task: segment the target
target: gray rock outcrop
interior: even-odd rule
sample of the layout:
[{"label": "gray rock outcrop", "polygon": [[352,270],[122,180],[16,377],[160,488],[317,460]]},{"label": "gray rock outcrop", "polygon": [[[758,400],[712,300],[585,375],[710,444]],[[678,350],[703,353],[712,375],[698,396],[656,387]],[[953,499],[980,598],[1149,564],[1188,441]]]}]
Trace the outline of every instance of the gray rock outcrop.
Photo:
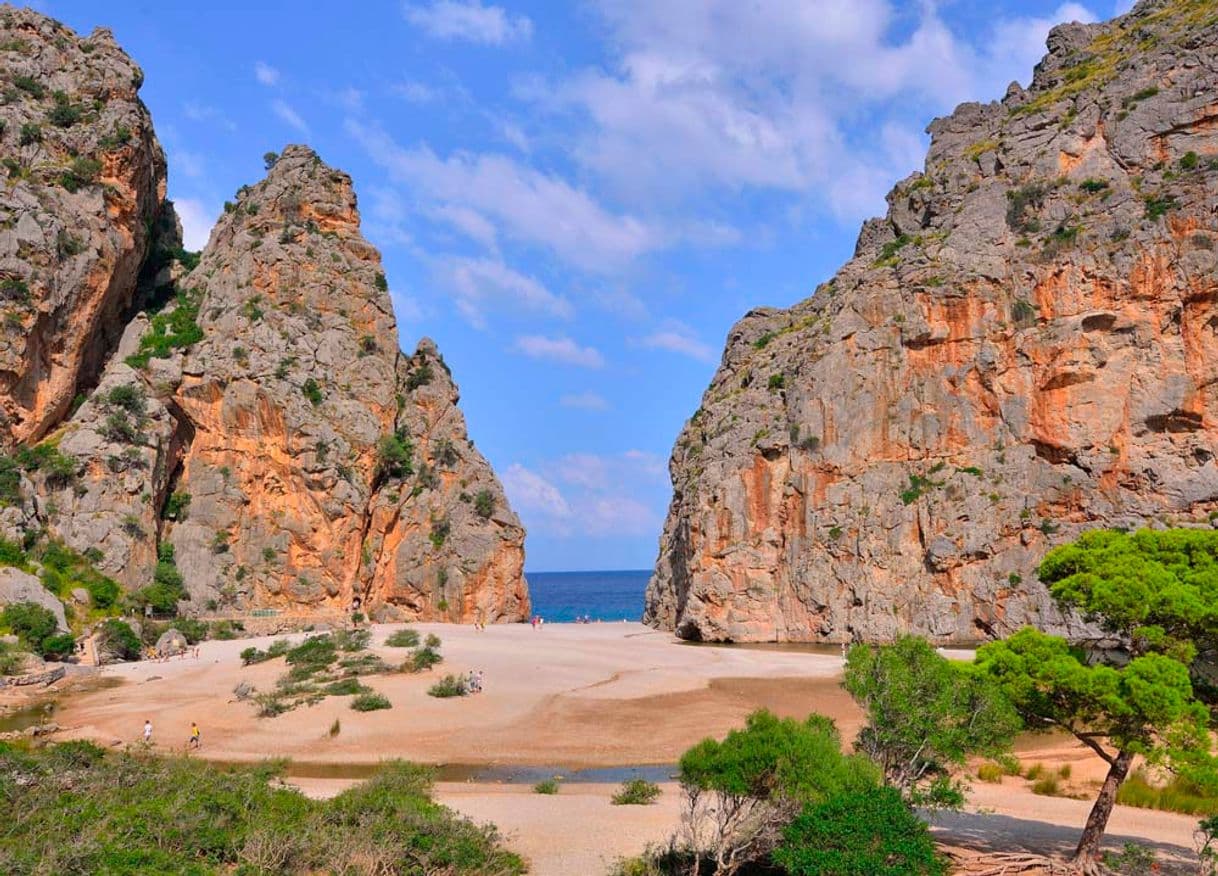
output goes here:
[{"label": "gray rock outcrop", "polygon": [[731,330],[719,370],[675,445],[670,467],[675,491],[646,599],[646,621],[690,639],[828,641],[885,639],[910,630],[945,644],[971,642],[1031,624],[1058,630],[1075,622],[1058,614],[1034,572],[1047,549],[1092,528],[1211,524],[1218,516],[1218,15],[1211,4],[1157,0],[1109,24],[1057,27],[1029,89],[1012,87],[1002,102],[965,105],[929,126],[932,140],[924,171],[902,181],[890,192],[888,215],[865,223],[854,258],[810,298],[787,310],[764,308],[749,313]]},{"label": "gray rock outcrop", "polygon": [[36,576],[13,567],[0,567],[0,608],[13,603],[32,602],[54,613],[58,629],[65,632],[68,628],[63,604],[56,596],[46,589]]}]

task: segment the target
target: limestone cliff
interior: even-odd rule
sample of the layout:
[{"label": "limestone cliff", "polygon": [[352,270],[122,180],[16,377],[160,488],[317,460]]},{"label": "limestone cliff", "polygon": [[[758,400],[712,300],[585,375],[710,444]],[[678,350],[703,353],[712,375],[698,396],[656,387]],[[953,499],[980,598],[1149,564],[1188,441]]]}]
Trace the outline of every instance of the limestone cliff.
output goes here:
[{"label": "limestone cliff", "polygon": [[646,621],[691,639],[831,641],[882,638],[912,630],[942,642],[969,642],[1028,623],[1054,628],[1071,621],[1056,614],[1033,571],[1047,548],[1095,526],[1208,525],[1218,517],[1218,14],[1212,0],[1150,0],[1108,25],[1057,27],[1028,90],[1013,84],[1002,102],[964,105],[934,124],[926,167],[892,189],[887,217],[865,224],[853,259],[808,299],[788,310],[755,309],[731,330],[720,369],[676,443],[671,463],[674,494],[646,604]]},{"label": "limestone cliff", "polygon": [[60,447],[110,475],[78,496],[62,495],[51,527],[77,549],[93,543],[105,554],[100,566],[133,587],[150,579],[167,546],[189,598],[188,611],[210,606],[299,610],[345,609],[357,597],[374,616],[405,619],[520,620],[530,609],[522,572],[524,534],[489,466],[468,441],[455,387],[433,343],[425,339],[410,360],[400,352],[391,301],[377,251],[363,239],[351,180],[305,147],[292,146],[280,156],[262,182],[242,189],[226,210],[194,269],[177,280],[162,310],[138,324],[106,371],[99,389],[66,428]]},{"label": "limestone cliff", "polygon": [[110,31],[100,28],[85,39],[36,12],[0,5],[0,151],[6,183],[0,190],[0,404],[0,448],[39,439],[68,412],[75,396],[94,385],[105,360],[120,337],[136,288],[136,279],[150,248],[150,232],[162,210],[166,181],[165,161],[148,114],[137,93],[143,79],[142,71],[116,44]]},{"label": "limestone cliff", "polygon": [[0,536],[30,544],[45,536],[62,541],[126,587],[132,601],[191,612],[269,607],[305,612],[346,610],[357,599],[374,617],[489,622],[523,619],[530,609],[523,569],[523,531],[489,465],[469,440],[455,385],[434,343],[424,338],[413,357],[403,355],[380,255],[362,236],[352,181],[304,146],[288,147],[258,184],[244,187],[227,207],[202,254],[185,253],[172,207],[164,201],[165,164],[145,109],[135,94],[143,75],[102,29],[84,40],[39,14],[0,7],[0,58],[7,84],[0,110],[0,143],[10,182],[0,194],[0,282],[7,332],[0,351],[0,510]]}]

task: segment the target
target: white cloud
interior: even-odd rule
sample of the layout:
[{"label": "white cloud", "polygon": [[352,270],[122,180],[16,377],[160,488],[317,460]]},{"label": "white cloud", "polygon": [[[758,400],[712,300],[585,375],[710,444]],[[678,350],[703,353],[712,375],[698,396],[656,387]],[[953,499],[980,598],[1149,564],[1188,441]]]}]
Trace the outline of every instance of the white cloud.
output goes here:
[{"label": "white cloud", "polygon": [[349,118],[345,129],[396,182],[409,187],[416,196],[430,198],[433,204],[457,205],[476,211],[494,223],[504,236],[549,249],[572,264],[591,270],[615,271],[638,256],[663,247],[671,236],[659,226],[626,214],[615,214],[602,207],[592,195],[554,175],[543,173],[504,155],[457,153],[442,159],[424,144],[410,149],[399,146],[384,131]]},{"label": "white cloud", "polygon": [[348,112],[361,112],[364,108],[364,93],[359,89],[352,87],[346,87],[335,92],[330,95],[331,99],[341,107]]},{"label": "white cloud", "polygon": [[593,490],[603,490],[609,486],[609,468],[604,458],[594,454],[577,453],[565,456],[558,461],[557,470],[563,482]]},{"label": "white cloud", "polygon": [[655,454],[648,451],[633,449],[625,452],[622,456],[648,476],[655,477],[667,478],[667,467],[665,461]]},{"label": "white cloud", "polygon": [[519,307],[561,318],[571,318],[573,309],[567,300],[552,293],[537,280],[512,269],[499,260],[486,258],[451,257],[443,260],[437,266],[444,283],[455,293],[458,310],[476,327],[484,327],[486,308],[501,304]]},{"label": "white cloud", "polygon": [[429,209],[429,215],[453,227],[489,250],[495,250],[497,246],[497,235],[495,227],[479,212],[471,208],[453,204],[442,204]]},{"label": "white cloud", "polygon": [[[751,188],[787,193],[833,211],[841,220],[852,222],[883,210],[883,195],[893,182],[921,164],[925,139],[917,132],[931,113],[946,111],[965,99],[996,99],[1012,77],[1026,76],[1043,51],[1044,38],[1053,21],[1095,18],[1078,2],[1063,3],[1051,16],[998,19],[973,45],[957,37],[940,18],[936,2],[898,4],[890,0],[820,0],[815,4],[773,0],[656,3],[651,0],[595,0],[612,52],[610,63],[552,82],[526,82],[517,88],[517,97],[533,100],[538,109],[569,114],[581,124],[573,154],[582,165],[625,197],[685,208]],[[900,119],[907,130],[875,138],[874,128]]]},{"label": "white cloud", "polygon": [[588,391],[574,394],[565,394],[560,397],[559,402],[563,407],[593,411],[603,411],[608,410],[610,406],[607,400],[597,393]]},{"label": "white cloud", "polygon": [[211,106],[198,104],[193,102],[186,102],[181,109],[186,118],[196,122],[213,124],[230,131],[235,131],[237,127],[235,123],[216,108]]},{"label": "white cloud", "polygon": [[570,505],[556,486],[539,474],[519,464],[512,464],[503,472],[502,481],[512,507],[526,516],[535,513],[552,519],[563,520],[571,517],[572,513]]},{"label": "white cloud", "polygon": [[430,103],[438,99],[440,95],[439,91],[423,83],[416,81],[408,81],[390,86],[390,92],[411,103],[419,105]]},{"label": "white cloud", "polygon": [[175,209],[183,227],[183,244],[186,249],[192,251],[202,250],[207,243],[211,231],[221,210],[208,208],[199,199],[181,198],[173,201]]},{"label": "white cloud", "polygon": [[170,164],[175,171],[179,171],[186,176],[196,178],[203,176],[205,172],[205,161],[202,154],[176,148],[170,148],[171,158]]},{"label": "white cloud", "polygon": [[518,125],[511,123],[503,123],[501,127],[501,132],[504,140],[522,152],[527,154],[532,149],[528,137]]},{"label": "white cloud", "polygon": [[713,363],[718,360],[718,354],[711,346],[698,339],[689,327],[675,320],[670,320],[659,330],[636,340],[636,344],[642,348],[661,350],[686,356],[702,362]]},{"label": "white cloud", "polygon": [[281,99],[276,99],[271,104],[273,112],[283,121],[303,135],[309,135],[310,131],[306,122],[291,106]]},{"label": "white cloud", "polygon": [[[539,472],[515,463],[505,471],[502,480],[510,501],[533,533],[565,538],[581,534],[597,538],[646,535],[658,532],[661,521],[659,511],[650,507],[637,495],[639,488],[654,488],[654,477],[640,469],[639,460],[629,453],[605,456],[580,452],[543,464]],[[555,480],[564,483],[567,489],[560,489]]]},{"label": "white cloud", "polygon": [[257,61],[254,67],[254,74],[257,81],[261,84],[268,87],[273,87],[277,85],[281,76],[280,71],[262,61]]},{"label": "white cloud", "polygon": [[519,40],[528,40],[532,33],[532,21],[523,15],[512,16],[499,6],[483,6],[479,0],[436,0],[428,5],[406,3],[403,8],[404,15],[409,22],[431,36],[439,39],[460,40],[489,45],[499,45]]},{"label": "white cloud", "polygon": [[517,338],[513,349],[531,358],[548,360],[586,368],[601,368],[604,364],[604,359],[601,353],[593,347],[584,347],[567,337],[551,338],[539,335],[525,335]]},{"label": "white cloud", "polygon": [[639,536],[657,533],[659,529],[659,517],[653,510],[641,502],[629,496],[606,496],[594,499],[585,506],[580,508],[583,529],[586,534],[594,536]]}]

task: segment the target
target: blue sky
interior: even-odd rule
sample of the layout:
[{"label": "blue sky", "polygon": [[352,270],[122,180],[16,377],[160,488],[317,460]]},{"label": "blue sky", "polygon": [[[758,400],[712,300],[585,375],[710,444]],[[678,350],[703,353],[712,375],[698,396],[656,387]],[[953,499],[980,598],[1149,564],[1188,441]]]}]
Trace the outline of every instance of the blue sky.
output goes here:
[{"label": "blue sky", "polygon": [[106,25],[146,71],[143,93],[170,161],[170,186],[191,246],[201,247],[226,198],[262,175],[262,153],[304,141],[355,179],[366,234],[382,251],[407,351],[425,334],[435,338],[460,384],[472,438],[495,466],[529,531],[526,567],[533,571],[651,566],[670,491],[666,468],[671,444],[711,378],[729,327],[754,305],[792,305],[851,255],[860,221],[882,212],[890,184],[922,166],[926,122],[962,101],[998,99],[1012,79],[1027,83],[1051,23],[1109,17],[1132,0],[918,0],[570,0],[417,0],[355,3],[265,2],[160,3],[47,0],[36,5],[82,33]]}]

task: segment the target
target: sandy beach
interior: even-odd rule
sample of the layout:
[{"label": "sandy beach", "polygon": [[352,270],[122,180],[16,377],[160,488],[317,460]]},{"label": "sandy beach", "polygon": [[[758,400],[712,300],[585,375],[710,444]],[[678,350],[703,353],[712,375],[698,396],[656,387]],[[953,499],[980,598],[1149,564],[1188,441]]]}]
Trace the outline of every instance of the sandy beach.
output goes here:
[{"label": "sandy beach", "polygon": [[[758,707],[799,718],[813,711],[833,716],[847,741],[854,737],[863,716],[839,685],[842,661],[839,654],[759,648],[692,646],[639,624],[586,625],[498,626],[479,632],[468,626],[415,624],[417,631],[441,636],[444,663],[430,674],[373,676],[364,681],[390,699],[393,709],[364,713],[349,709],[349,697],[336,697],[272,718],[257,718],[254,704],[235,700],[232,689],[242,680],[267,690],[284,671],[282,659],[243,668],[238,653],[251,645],[265,647],[272,638],[202,643],[199,657],[109,666],[101,672],[124,683],[65,697],[55,717],[67,737],[89,738],[110,745],[137,741],[145,718],[153,720],[155,745],[168,751],[182,751],[192,719],[202,726],[204,757],[227,762],[287,757],[316,777],[289,778],[309,794],[330,795],[357,781],[342,765],[371,765],[390,757],[437,764],[543,767],[558,774],[582,768],[671,764],[699,738],[724,735]],[[496,781],[438,782],[437,798],[475,820],[494,822],[540,874],[604,873],[615,860],[669,837],[680,815],[680,788],[668,781],[658,803],[645,807],[611,806],[612,782],[565,782],[557,796],[536,795],[528,784]],[[1073,845],[1090,805],[1090,792],[1106,767],[1097,757],[1065,738],[1024,739],[1016,752],[1025,763],[1072,764],[1070,787],[1087,800],[1032,796],[1023,779],[1006,779],[1001,786],[975,783],[968,811],[940,818],[935,828],[945,841],[974,846],[1062,851]],[[1118,807],[1108,837],[1114,849],[1127,840],[1154,842],[1169,860],[1189,862],[1195,818]],[[483,670],[486,690],[480,695],[443,700],[425,694],[438,674]],[[371,647],[389,662],[400,662],[407,651],[383,647],[384,640],[397,626],[375,626]],[[342,723],[337,738],[327,733],[335,718]]]}]

